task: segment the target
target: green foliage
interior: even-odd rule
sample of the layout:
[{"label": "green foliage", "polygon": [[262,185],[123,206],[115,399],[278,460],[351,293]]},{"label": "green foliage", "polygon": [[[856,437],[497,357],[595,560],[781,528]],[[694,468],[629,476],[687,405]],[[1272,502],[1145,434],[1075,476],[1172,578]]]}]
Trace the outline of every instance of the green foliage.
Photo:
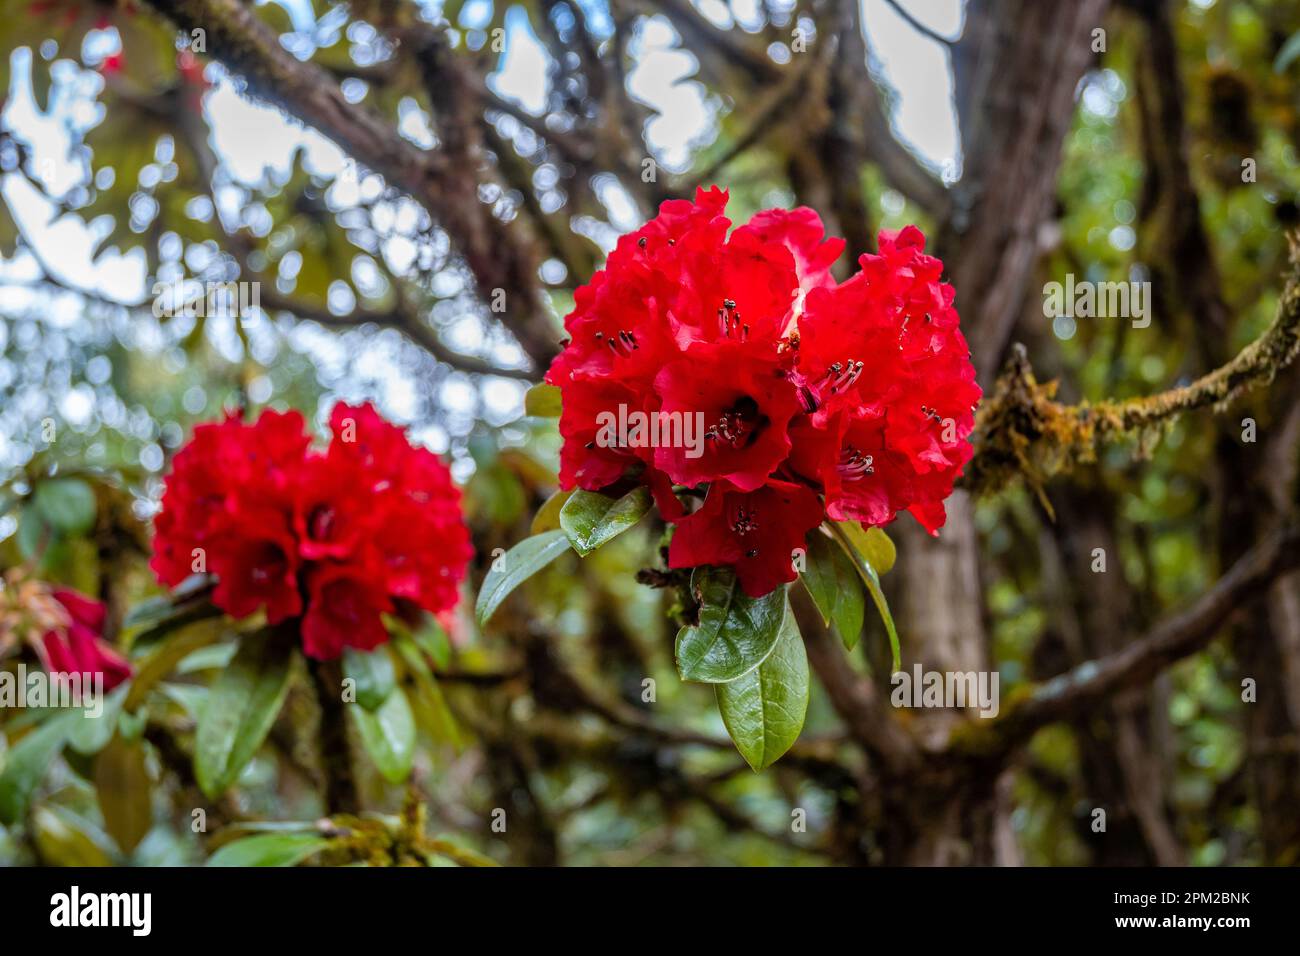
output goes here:
[{"label": "green foliage", "polygon": [[397,689],[389,693],[380,706],[371,711],[361,707],[349,708],[364,747],[385,779],[392,783],[400,783],[409,775],[414,757],[416,740],[416,725],[410,703],[404,691]]},{"label": "green foliage", "polygon": [[847,650],[852,650],[857,644],[862,630],[865,608],[865,597],[857,569],[847,553],[819,529],[814,529],[807,537],[806,567],[801,573],[801,580],[821,613],[824,624],[834,624]]},{"label": "green foliage", "polygon": [[345,678],[355,682],[356,700],[366,711],[378,710],[393,692],[396,676],[391,655],[388,647],[382,646],[368,652],[350,648],[345,649],[343,656],[343,670]]},{"label": "green foliage", "polygon": [[558,521],[574,550],[583,558],[636,524],[651,508],[651,497],[647,488],[638,487],[617,499],[579,489],[569,496],[561,508]]},{"label": "green foliage", "polygon": [[292,867],[309,859],[328,847],[329,839],[310,833],[258,833],[226,844],[209,858],[205,865],[215,867]]},{"label": "green foliage", "polygon": [[213,799],[230,786],[259,749],[281,708],[288,690],[292,649],[288,641],[274,639],[270,633],[260,632],[244,637],[235,656],[212,685],[197,728],[194,766],[196,778],[205,795]]},{"label": "green foliage", "polygon": [[700,603],[698,622],[681,628],[676,639],[676,657],[679,675],[684,680],[718,684],[736,680],[761,664],[774,649],[786,611],[785,588],[779,588],[760,598],[750,598],[743,591],[733,570],[706,568],[698,568],[692,575],[691,588]]},{"label": "green foliage", "polygon": [[794,615],[786,601],[786,609],[773,650],[757,667],[733,681],[716,685],[718,706],[728,732],[742,755],[753,770],[758,771],[769,767],[792,746],[802,730],[808,705],[810,680],[807,657]]},{"label": "green foliage", "polygon": [[0,823],[13,824],[23,816],[34,793],[52,760],[59,754],[75,721],[80,717],[79,712],[69,711],[51,715],[8,750],[0,775]]},{"label": "green foliage", "polygon": [[856,522],[830,522],[831,532],[850,559],[872,599],[885,626],[890,643],[892,658],[892,670],[897,671],[900,667],[900,646],[895,624],[885,596],[881,587],[876,564],[887,570],[893,566],[895,551],[892,542],[877,528],[864,529]]},{"label": "green foliage", "polygon": [[527,538],[496,558],[483,583],[478,596],[475,612],[479,626],[483,627],[510,593],[530,577],[570,549],[569,539],[562,530],[553,530]]}]

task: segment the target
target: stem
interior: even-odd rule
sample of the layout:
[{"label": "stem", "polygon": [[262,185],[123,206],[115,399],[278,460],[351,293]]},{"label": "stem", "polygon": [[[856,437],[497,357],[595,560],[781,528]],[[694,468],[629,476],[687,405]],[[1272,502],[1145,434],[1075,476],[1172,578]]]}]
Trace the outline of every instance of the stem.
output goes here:
[{"label": "stem", "polygon": [[313,682],[320,711],[320,759],[324,776],[326,809],[329,815],[359,813],[360,805],[351,759],[351,754],[347,731],[345,706],[342,700],[342,671],[337,661],[317,661],[308,657],[308,669]]}]

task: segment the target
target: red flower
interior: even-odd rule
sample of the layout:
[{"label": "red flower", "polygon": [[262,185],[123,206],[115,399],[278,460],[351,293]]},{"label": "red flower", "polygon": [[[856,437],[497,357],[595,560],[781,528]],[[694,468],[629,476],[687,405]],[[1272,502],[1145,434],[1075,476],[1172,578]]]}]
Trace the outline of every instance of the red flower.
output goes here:
[{"label": "red flower", "polygon": [[370,651],[387,641],[388,635],[379,615],[393,610],[393,604],[371,568],[353,569],[336,564],[316,567],[309,576],[310,593],[307,614],[303,621],[302,634],[304,649],[309,656],[323,660],[338,658],[346,646]]},{"label": "red flower", "polygon": [[670,545],[669,567],[687,568],[699,565],[734,566],[743,590],[752,597],[761,596],[796,578],[794,551],[803,547],[806,534],[823,521],[823,510],[815,492],[805,486],[787,482],[774,481],[757,491],[744,492],[722,482],[711,485],[703,507],[678,523]]},{"label": "red flower", "polygon": [[50,594],[65,610],[69,619],[66,627],[52,629],[43,636],[41,650],[48,671],[58,674],[81,674],[83,681],[91,679],[94,675],[102,675],[104,690],[111,690],[130,676],[131,668],[125,658],[114,650],[102,637],[105,615],[105,606],[72,590],[55,588]]},{"label": "red flower", "polygon": [[334,437],[326,452],[312,452],[301,414],[267,411],[248,426],[232,414],[219,424],[198,426],[190,443],[177,454],[155,525],[155,551],[151,566],[161,581],[174,586],[196,571],[207,570],[218,577],[213,602],[236,618],[265,608],[269,624],[302,616],[303,647],[311,657],[336,658],[346,646],[370,649],[388,639],[380,615],[395,610],[397,600],[437,614],[454,607],[471,552],[469,537],[459,512],[460,496],[447,469],[432,452],[412,446],[401,429],[384,420],[371,405],[336,405],[330,418]]},{"label": "red flower", "polygon": [[[844,241],[826,238],[820,218],[810,209],[763,211],[728,235],[725,191],[699,189],[694,202],[667,201],[656,218],[618,242],[604,269],[575,294],[575,309],[565,320],[571,339],[546,376],[563,391],[561,485],[596,491],[632,477],[650,487],[667,521],[680,521],[670,552],[671,565],[735,564],[748,591],[793,579],[788,553],[822,517],[881,525],[907,510],[933,534],[944,522],[943,502],[972,452],[968,440],[980,394],[940,260],[924,253],[924,236],[914,227],[879,234],[879,252],[860,257],[861,272],[838,284],[831,273]],[[638,414],[703,426],[702,444],[689,427],[666,430],[677,438],[648,447],[630,434],[611,439],[602,427],[613,414],[622,422]],[[725,511],[746,495],[758,496],[772,538],[750,558]],[[671,484],[709,490],[703,509],[687,518]]]},{"label": "red flower", "polygon": [[704,427],[702,441],[691,447],[682,441],[655,450],[655,464],[677,483],[689,486],[715,480],[726,480],[747,492],[761,487],[789,453],[788,424],[799,409],[794,388],[786,381],[774,350],[767,356],[753,356],[743,343],[731,342],[699,346],[663,369],[655,380],[655,388],[662,396],[662,412],[690,418]]}]

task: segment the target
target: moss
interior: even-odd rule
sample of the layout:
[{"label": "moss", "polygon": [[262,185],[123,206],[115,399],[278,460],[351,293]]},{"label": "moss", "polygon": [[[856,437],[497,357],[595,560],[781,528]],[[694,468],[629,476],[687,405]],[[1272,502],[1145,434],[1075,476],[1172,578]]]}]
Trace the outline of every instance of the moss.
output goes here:
[{"label": "moss", "polygon": [[1022,478],[1050,515],[1052,511],[1043,489],[1050,477],[1096,460],[1098,450],[1106,444],[1132,440],[1138,457],[1148,457],[1173,420],[1183,412],[1210,406],[1222,411],[1247,389],[1270,381],[1300,354],[1300,239],[1291,234],[1291,272],[1280,300],[1276,317],[1268,329],[1228,363],[1188,385],[1138,399],[1066,406],[1055,401],[1056,382],[1038,383],[1022,345],[1016,345],[990,396],[978,413],[974,438],[976,451],[963,476],[961,485],[976,495],[995,493]]}]

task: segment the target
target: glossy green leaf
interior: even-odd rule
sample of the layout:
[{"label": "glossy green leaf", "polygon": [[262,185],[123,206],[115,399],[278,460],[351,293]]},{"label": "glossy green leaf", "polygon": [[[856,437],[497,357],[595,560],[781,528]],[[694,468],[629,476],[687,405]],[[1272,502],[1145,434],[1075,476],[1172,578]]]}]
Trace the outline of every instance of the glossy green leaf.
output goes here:
[{"label": "glossy green leaf", "polygon": [[556,386],[544,382],[530,387],[525,394],[524,406],[526,415],[550,418],[558,418],[561,413],[561,390]]},{"label": "glossy green leaf", "polygon": [[287,642],[272,639],[265,631],[243,637],[238,651],[228,667],[220,673],[212,686],[197,727],[195,761],[196,777],[204,794],[213,799],[230,786],[259,749],[279,712],[288,690],[291,654]]},{"label": "glossy green leaf", "polygon": [[846,530],[850,523],[832,522],[830,526],[837,540],[851,559],[863,583],[871,597],[886,628],[890,642],[892,659],[892,670],[897,671],[901,665],[900,643],[893,619],[875,569],[866,559],[862,551],[852,543],[850,535]]},{"label": "glossy green leaf", "polygon": [[845,646],[851,650],[858,642],[862,629],[865,610],[865,600],[862,583],[852,560],[840,546],[819,529],[814,529],[807,537],[806,567],[801,573],[801,580],[821,614],[824,623],[833,623]]},{"label": "glossy green leaf", "polygon": [[719,709],[729,734],[744,758],[755,771],[767,768],[791,747],[802,729],[809,701],[809,668],[805,650],[795,617],[787,607],[773,652],[756,668],[734,681],[716,686]]},{"label": "glossy green leaf", "polygon": [[80,711],[64,711],[52,715],[8,750],[0,777],[0,823],[10,825],[22,818],[34,792],[44,775],[49,765],[62,749],[75,722],[80,719]]},{"label": "glossy green leaf", "polygon": [[561,529],[527,538],[503,554],[493,559],[492,567],[486,575],[478,596],[475,612],[480,627],[484,626],[508,595],[522,583],[570,549],[569,540]]},{"label": "glossy green leaf", "polygon": [[863,528],[858,521],[834,522],[843,535],[843,539],[868,562],[878,575],[887,574],[893,567],[896,560],[896,549],[892,541],[884,531],[877,527]]},{"label": "glossy green leaf", "polygon": [[367,653],[350,647],[344,650],[342,663],[344,678],[355,681],[356,702],[370,712],[380,707],[392,692],[395,685],[395,669],[387,646],[381,646]]},{"label": "glossy green leaf", "polygon": [[394,784],[402,782],[409,775],[413,761],[416,738],[415,722],[409,701],[404,691],[396,688],[376,711],[371,712],[359,707],[349,708],[358,729],[363,745],[384,778]]},{"label": "glossy green leaf", "polygon": [[220,848],[206,862],[206,866],[217,867],[293,867],[328,847],[329,839],[313,833],[272,833],[258,834],[231,842]]},{"label": "glossy green leaf", "polygon": [[692,589],[700,601],[698,623],[681,627],[676,639],[675,653],[679,674],[683,680],[711,683],[723,683],[737,679],[758,666],[771,652],[777,640],[786,604],[785,588],[779,588],[761,598],[751,598],[744,594],[731,569],[699,568],[692,576]]},{"label": "glossy green leaf", "polygon": [[580,489],[574,492],[560,509],[559,522],[576,552],[584,557],[636,524],[650,509],[651,497],[647,488],[639,486],[620,498],[616,499]]}]

